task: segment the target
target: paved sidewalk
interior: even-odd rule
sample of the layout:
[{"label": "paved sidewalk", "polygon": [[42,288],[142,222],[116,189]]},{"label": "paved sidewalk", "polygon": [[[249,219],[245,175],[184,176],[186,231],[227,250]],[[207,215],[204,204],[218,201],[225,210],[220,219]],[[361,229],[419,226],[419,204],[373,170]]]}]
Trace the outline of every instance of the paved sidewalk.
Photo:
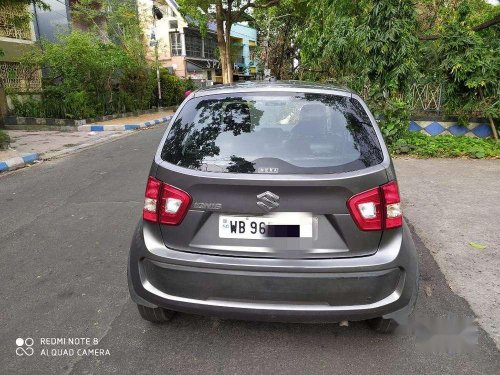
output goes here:
[{"label": "paved sidewalk", "polygon": [[88,125],[79,126],[77,131],[72,132],[64,131],[46,130],[38,131],[8,130],[7,132],[11,138],[12,142],[8,150],[0,151],[0,172],[16,169],[35,162],[41,159],[47,159],[70,153],[93,144],[105,141],[110,138],[121,136],[130,131],[155,125],[167,123],[174,111],[162,111],[152,113],[110,120]]},{"label": "paved sidewalk", "polygon": [[122,131],[133,130],[167,122],[174,113],[175,112],[170,110],[168,111],[163,111],[128,117],[115,119],[82,125],[78,127],[78,131],[94,131],[98,132],[107,131]]},{"label": "paved sidewalk", "polygon": [[[419,236],[430,250],[444,274],[452,290],[467,300],[479,318],[479,322],[500,347],[500,192],[500,160],[428,159],[410,159],[396,158],[395,162],[399,185],[402,194],[405,214]],[[423,278],[420,286],[428,293],[432,294],[433,285]],[[483,250],[472,246],[471,242],[486,246]]]},{"label": "paved sidewalk", "polygon": [[[67,148],[75,146],[79,144],[88,142],[109,136],[108,134],[97,132],[73,132],[51,131],[32,131],[10,130],[6,132],[8,133],[12,140],[9,150],[0,151],[0,161],[32,153],[43,154],[54,151],[58,151]],[[121,134],[122,132],[116,132]]]},{"label": "paved sidewalk", "polygon": [[137,116],[113,119],[114,120],[103,121],[90,124],[94,125],[98,124],[107,126],[108,125],[134,124],[140,123],[157,119],[163,117],[172,115],[175,112],[171,111],[162,111],[158,112],[150,113]]}]

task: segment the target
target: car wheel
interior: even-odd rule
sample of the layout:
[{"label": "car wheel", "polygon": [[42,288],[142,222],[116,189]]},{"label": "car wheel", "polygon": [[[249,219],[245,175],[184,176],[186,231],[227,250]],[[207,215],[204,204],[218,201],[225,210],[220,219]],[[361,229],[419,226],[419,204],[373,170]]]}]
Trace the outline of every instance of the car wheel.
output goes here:
[{"label": "car wheel", "polygon": [[382,333],[386,334],[393,333],[398,326],[398,324],[395,320],[391,319],[385,319],[381,317],[371,319],[367,321],[368,324],[370,328],[374,330],[375,332]]},{"label": "car wheel", "polygon": [[172,318],[175,313],[174,311],[161,308],[160,307],[156,308],[152,308],[141,305],[137,305],[140,314],[143,319],[149,321],[153,323],[164,323],[168,321]]}]

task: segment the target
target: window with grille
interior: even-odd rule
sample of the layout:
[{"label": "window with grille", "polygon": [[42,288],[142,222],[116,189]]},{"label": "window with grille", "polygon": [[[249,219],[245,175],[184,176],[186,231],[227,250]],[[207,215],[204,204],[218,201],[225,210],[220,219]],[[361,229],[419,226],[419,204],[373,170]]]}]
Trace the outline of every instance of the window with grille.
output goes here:
[{"label": "window with grille", "polygon": [[202,54],[202,41],[201,36],[195,35],[185,35],[186,49],[186,54],[187,56],[198,57],[203,57]]},{"label": "window with grille", "polygon": [[215,39],[216,38],[209,38],[211,37],[204,39],[204,57],[206,58],[215,59],[216,57],[216,53],[217,43]]},{"label": "window with grille", "polygon": [[176,20],[170,20],[169,23],[169,28],[172,29],[177,29],[178,27],[178,21]]}]

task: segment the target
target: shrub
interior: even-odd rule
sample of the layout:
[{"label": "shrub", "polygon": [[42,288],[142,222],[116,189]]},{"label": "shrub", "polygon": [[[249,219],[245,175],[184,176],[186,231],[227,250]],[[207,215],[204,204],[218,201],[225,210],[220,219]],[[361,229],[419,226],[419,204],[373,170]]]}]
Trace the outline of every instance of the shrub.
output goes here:
[{"label": "shrub", "polygon": [[105,42],[95,33],[75,30],[66,35],[62,35],[56,43],[46,41],[42,42],[43,49],[35,50],[23,59],[24,66],[31,66],[34,70],[43,65],[45,73],[41,98],[38,102],[32,99],[15,103],[15,113],[19,115],[38,117],[85,118],[150,108],[153,96],[154,80],[151,70],[143,56],[122,45],[117,45]]},{"label": "shrub", "polygon": [[21,100],[18,95],[14,95],[10,98],[12,99],[12,103],[15,109],[16,116],[27,117],[45,117],[45,111],[41,102],[41,101],[36,99],[31,96],[27,96]]},{"label": "shrub", "polygon": [[481,158],[500,158],[500,143],[490,139],[475,138],[464,136],[460,136],[442,135],[433,137],[418,133],[409,133],[389,147],[393,154],[409,154],[421,157],[458,157]]},{"label": "shrub", "polygon": [[382,118],[379,122],[380,128],[386,142],[390,145],[395,143],[406,134],[408,126],[410,113],[408,105],[405,101],[398,99],[394,99],[386,102],[381,112],[382,114]]},{"label": "shrub", "polygon": [[196,87],[191,79],[183,79],[174,75],[170,73],[165,69],[161,69],[160,73],[160,77],[162,97],[162,105],[167,106],[172,106],[180,104],[184,99],[184,93],[189,90],[192,91],[196,89]]},{"label": "shrub", "polygon": [[7,149],[11,141],[9,135],[4,131],[0,129],[0,150],[2,150]]}]

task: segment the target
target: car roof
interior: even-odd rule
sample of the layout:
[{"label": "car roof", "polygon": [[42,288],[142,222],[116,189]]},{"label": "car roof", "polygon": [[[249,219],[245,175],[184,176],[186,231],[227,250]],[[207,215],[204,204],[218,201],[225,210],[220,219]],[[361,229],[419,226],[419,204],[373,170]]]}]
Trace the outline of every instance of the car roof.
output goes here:
[{"label": "car roof", "polygon": [[198,89],[194,94],[195,97],[200,96],[222,94],[234,92],[277,91],[287,91],[292,92],[296,91],[311,92],[327,92],[346,95],[345,96],[354,94],[352,91],[344,87],[336,86],[331,84],[302,81],[294,81],[291,80],[287,81],[248,81],[237,83],[219,85],[215,85]]}]

